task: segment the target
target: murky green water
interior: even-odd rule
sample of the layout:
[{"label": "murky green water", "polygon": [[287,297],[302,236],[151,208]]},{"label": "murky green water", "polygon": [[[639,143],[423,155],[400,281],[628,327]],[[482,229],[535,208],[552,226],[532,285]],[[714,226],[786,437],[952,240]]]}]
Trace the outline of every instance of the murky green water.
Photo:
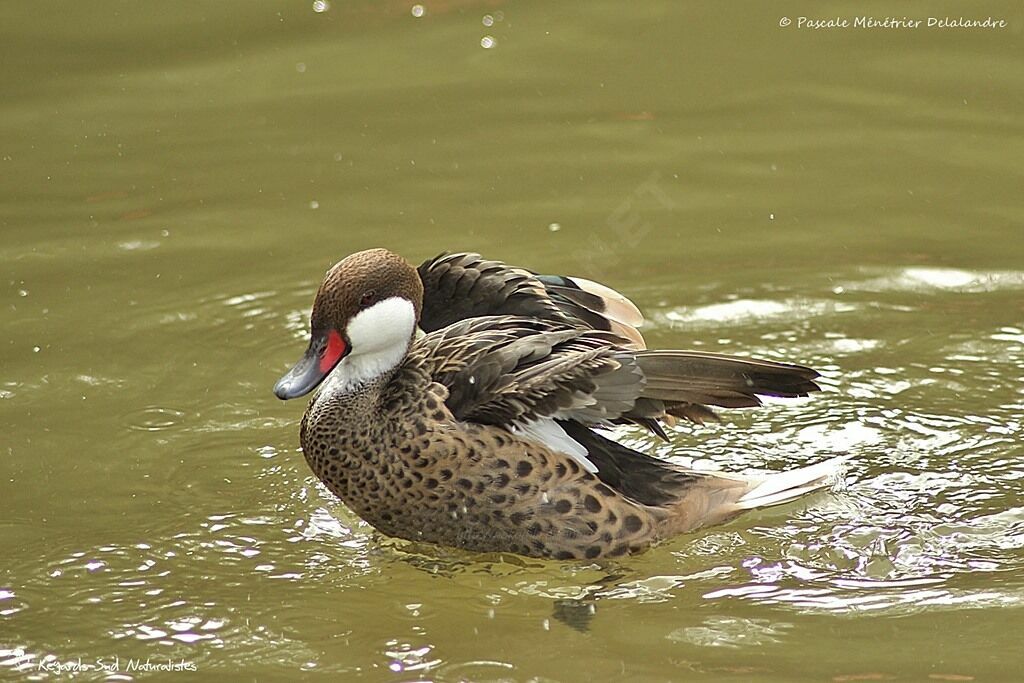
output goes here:
[{"label": "murky green water", "polygon": [[[779,26],[781,16],[887,15],[890,5],[747,4],[427,2],[417,18],[410,2],[332,2],[313,3],[5,3],[0,9],[0,266],[6,343],[0,345],[0,676],[65,679],[57,664],[109,665],[121,679],[142,677],[129,660],[194,667],[199,677],[285,678],[312,671],[377,680],[733,680],[738,681],[1017,680],[1024,658],[1024,180],[1024,14],[1016,3],[995,1],[976,10],[1009,21],[1008,29],[810,30]],[[665,456],[730,470],[806,465],[842,449],[854,454],[848,488],[675,541],[629,561],[601,566],[475,556],[381,540],[316,484],[296,448],[300,405],[278,403],[269,388],[299,352],[313,289],[326,266],[350,252],[381,244],[418,260],[445,249],[471,249],[537,270],[598,278],[629,293],[648,313],[651,345],[703,348],[804,361],[824,371],[827,391],[811,399],[732,415],[720,425],[681,429]],[[963,13],[914,3],[899,10],[915,17]]]}]

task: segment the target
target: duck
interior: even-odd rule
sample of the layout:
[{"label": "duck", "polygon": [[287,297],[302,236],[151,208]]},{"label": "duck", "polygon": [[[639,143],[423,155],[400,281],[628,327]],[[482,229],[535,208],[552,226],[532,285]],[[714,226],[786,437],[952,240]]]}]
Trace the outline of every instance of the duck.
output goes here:
[{"label": "duck", "polygon": [[843,456],[765,477],[692,470],[617,442],[617,425],[633,425],[669,440],[668,428],[681,419],[700,424],[718,417],[713,408],[757,407],[762,396],[801,398],[819,390],[817,371],[801,365],[696,351],[648,349],[639,330],[643,315],[629,299],[603,284],[581,278],[543,275],[469,253],[442,254],[415,267],[398,254],[379,248],[353,253],[331,267],[317,290],[310,315],[310,340],[304,355],[275,385],[274,394],[284,401],[313,393],[299,428],[303,456],[316,477],[354,513],[386,536],[483,553],[505,553],[556,560],[595,560],[637,554],[667,539],[730,520],[748,510],[784,504],[835,484],[842,475]]}]

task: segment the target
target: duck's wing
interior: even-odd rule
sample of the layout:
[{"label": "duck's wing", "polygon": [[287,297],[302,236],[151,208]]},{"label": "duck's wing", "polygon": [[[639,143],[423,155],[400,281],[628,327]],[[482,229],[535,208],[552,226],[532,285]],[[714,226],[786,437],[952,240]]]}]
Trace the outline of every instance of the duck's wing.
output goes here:
[{"label": "duck's wing", "polygon": [[457,419],[510,428],[523,428],[527,423],[546,418],[572,419],[589,425],[616,420],[631,411],[643,388],[643,377],[631,354],[617,347],[624,341],[610,333],[528,318],[509,316],[491,316],[465,320],[428,334],[414,343],[406,363],[420,368],[449,391],[447,405]]},{"label": "duck's wing", "polygon": [[453,323],[474,317],[503,315],[524,316],[586,328],[613,332],[633,348],[645,348],[644,341],[637,328],[644,320],[637,307],[623,295],[601,284],[580,278],[540,275],[528,270],[507,265],[499,261],[486,260],[476,253],[443,253],[420,264],[418,271],[424,286],[424,297],[420,325],[425,332],[435,331]]},{"label": "duck's wing", "polygon": [[494,316],[466,319],[425,336],[414,344],[409,357],[449,391],[448,405],[457,418],[504,426],[540,418],[572,419],[588,426],[627,423],[639,424],[667,439],[660,422],[671,424],[676,416],[699,423],[716,417],[709,406],[728,408],[760,406],[760,396],[801,397],[818,390],[815,370],[803,366],[694,351],[650,351],[625,348],[624,341],[612,333],[575,327],[534,318]]},{"label": "duck's wing", "polygon": [[[564,276],[541,275],[484,258],[474,253],[445,253],[421,263],[418,270],[425,289],[420,328],[427,332],[437,331],[449,325],[481,316],[523,316],[552,323],[614,333],[614,344],[624,348],[642,350],[647,348],[637,327],[644,321],[640,311],[628,298],[594,281]],[[643,361],[653,396],[639,399],[631,415],[618,419],[643,425],[662,438],[668,438],[657,420],[672,422],[677,416],[699,424],[717,418],[711,407],[747,407],[760,405],[759,395],[802,396],[819,388],[812,382],[817,372],[801,366],[691,351],[656,351]]]}]

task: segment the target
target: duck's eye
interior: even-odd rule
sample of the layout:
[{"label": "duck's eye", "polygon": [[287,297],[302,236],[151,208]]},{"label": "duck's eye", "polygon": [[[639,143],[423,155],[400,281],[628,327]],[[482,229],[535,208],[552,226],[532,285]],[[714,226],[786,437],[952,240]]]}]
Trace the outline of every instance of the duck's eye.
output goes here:
[{"label": "duck's eye", "polygon": [[376,298],[376,292],[371,290],[364,293],[360,299],[360,303],[359,301],[360,308],[365,308],[373,304]]}]

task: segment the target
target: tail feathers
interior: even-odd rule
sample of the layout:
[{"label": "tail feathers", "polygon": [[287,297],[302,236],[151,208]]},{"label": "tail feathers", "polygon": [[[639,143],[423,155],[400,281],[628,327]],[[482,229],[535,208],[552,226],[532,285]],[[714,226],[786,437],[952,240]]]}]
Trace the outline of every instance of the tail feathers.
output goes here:
[{"label": "tail feathers", "polygon": [[735,506],[739,511],[784,504],[814,491],[836,486],[842,483],[842,478],[845,470],[844,465],[850,456],[843,455],[809,466],[767,476],[762,479],[736,501]]},{"label": "tail feathers", "polygon": [[800,397],[820,389],[813,379],[819,375],[813,369],[797,365],[757,359],[741,358],[702,352],[666,350],[636,352],[635,357],[646,379],[643,396],[671,403],[697,403],[728,408],[760,406],[759,396]]}]

